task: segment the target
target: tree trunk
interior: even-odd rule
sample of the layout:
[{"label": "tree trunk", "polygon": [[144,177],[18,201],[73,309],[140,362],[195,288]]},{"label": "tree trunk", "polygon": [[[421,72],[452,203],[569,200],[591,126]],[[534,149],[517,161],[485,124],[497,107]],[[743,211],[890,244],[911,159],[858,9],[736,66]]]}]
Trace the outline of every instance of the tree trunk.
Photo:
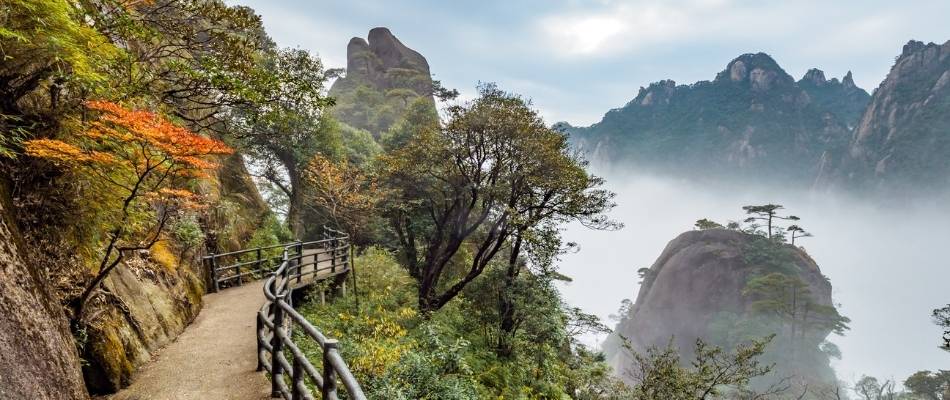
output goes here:
[{"label": "tree trunk", "polygon": [[297,240],[302,240],[304,232],[303,217],[303,192],[300,187],[301,183],[301,178],[299,172],[293,167],[286,165],[291,185],[288,195],[288,210],[287,219],[288,227]]},{"label": "tree trunk", "polygon": [[518,234],[513,243],[504,280],[504,285],[500,294],[499,308],[500,320],[500,333],[496,352],[501,357],[508,358],[512,356],[514,351],[513,346],[513,341],[516,328],[515,314],[516,306],[512,292],[519,274],[519,265],[518,261],[522,242],[522,236]]},{"label": "tree trunk", "polygon": [[290,197],[287,218],[288,227],[295,239],[302,240],[303,232],[303,224],[301,211],[302,205],[298,191],[294,190]]},{"label": "tree trunk", "polygon": [[418,304],[420,312],[423,316],[427,316],[438,309],[437,304],[437,300],[433,290],[430,288],[424,288],[420,286],[418,294]]}]

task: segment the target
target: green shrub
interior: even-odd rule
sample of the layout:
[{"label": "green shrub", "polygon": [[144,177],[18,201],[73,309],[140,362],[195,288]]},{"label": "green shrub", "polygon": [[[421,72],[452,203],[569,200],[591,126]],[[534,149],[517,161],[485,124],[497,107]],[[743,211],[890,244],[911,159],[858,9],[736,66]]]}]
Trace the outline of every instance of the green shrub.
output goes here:
[{"label": "green shrub", "polygon": [[[357,291],[350,290],[347,297],[332,299],[325,305],[313,300],[301,307],[303,314],[328,336],[339,340],[343,356],[370,398],[395,399],[567,399],[570,391],[585,399],[598,398],[593,393],[614,392],[622,385],[612,377],[602,355],[577,345],[566,332],[565,325],[569,320],[555,291],[545,286],[538,290],[525,292],[537,297],[531,304],[539,314],[531,318],[532,327],[517,336],[516,345],[519,350],[507,358],[496,355],[497,332],[492,329],[495,292],[477,296],[462,296],[425,319],[418,314],[415,282],[388,251],[372,247],[354,260],[358,286]],[[309,343],[303,347],[310,357],[320,359],[320,349]],[[482,289],[489,290],[493,283],[486,281]],[[359,295],[359,310],[353,294]]]}]

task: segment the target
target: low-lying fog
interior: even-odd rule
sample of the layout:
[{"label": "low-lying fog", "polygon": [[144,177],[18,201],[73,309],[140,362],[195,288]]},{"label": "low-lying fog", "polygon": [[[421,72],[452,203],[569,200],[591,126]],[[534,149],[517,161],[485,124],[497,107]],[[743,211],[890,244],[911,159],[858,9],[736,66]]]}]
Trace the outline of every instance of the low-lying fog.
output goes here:
[{"label": "low-lying fog", "polygon": [[[573,282],[563,285],[562,292],[568,302],[600,317],[612,326],[608,316],[616,311],[623,298],[635,299],[639,287],[637,269],[651,266],[668,242],[681,233],[691,229],[698,218],[709,218],[721,223],[744,219],[742,205],[774,203],[783,204],[788,212],[802,218],[800,225],[816,236],[800,241],[832,282],[834,299],[842,313],[852,319],[851,330],[843,337],[832,336],[830,340],[839,345],[844,358],[833,363],[840,379],[853,383],[863,374],[902,381],[916,370],[950,368],[950,355],[937,348],[942,331],[931,322],[931,309],[950,303],[948,256],[950,249],[950,208],[943,202],[900,203],[883,206],[853,197],[758,187],[724,186],[642,175],[633,175],[626,171],[599,171],[607,180],[607,187],[617,193],[617,205],[611,216],[625,223],[625,228],[616,232],[590,231],[578,225],[569,226],[565,239],[579,243],[581,251],[563,256],[562,272],[574,278]],[[586,338],[593,344],[603,338]]]}]

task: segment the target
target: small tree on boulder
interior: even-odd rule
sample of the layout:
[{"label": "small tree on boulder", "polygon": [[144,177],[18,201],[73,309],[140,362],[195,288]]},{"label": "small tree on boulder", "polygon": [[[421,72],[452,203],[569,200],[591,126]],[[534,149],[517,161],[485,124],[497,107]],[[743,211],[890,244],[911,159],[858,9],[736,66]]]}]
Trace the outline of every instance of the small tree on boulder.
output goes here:
[{"label": "small tree on boulder", "polygon": [[773,220],[778,219],[785,220],[797,221],[801,219],[794,215],[784,216],[779,215],[777,211],[784,209],[783,205],[773,204],[767,204],[765,205],[751,205],[743,206],[742,209],[746,211],[747,214],[752,215],[745,220],[746,223],[751,223],[758,220],[762,221],[766,221],[767,231],[767,236],[770,240],[773,236]]},{"label": "small tree on boulder", "polygon": [[791,244],[794,245],[796,238],[812,237],[813,235],[797,225],[791,225],[786,229],[791,235]]}]

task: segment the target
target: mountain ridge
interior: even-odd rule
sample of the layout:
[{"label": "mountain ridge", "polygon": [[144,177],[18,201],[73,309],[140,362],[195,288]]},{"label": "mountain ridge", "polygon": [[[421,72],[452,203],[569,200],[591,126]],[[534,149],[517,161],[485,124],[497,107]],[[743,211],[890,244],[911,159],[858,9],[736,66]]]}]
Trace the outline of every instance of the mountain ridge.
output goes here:
[{"label": "mountain ridge", "polygon": [[812,79],[823,78],[821,84],[797,81],[766,53],[746,53],[732,60],[711,80],[705,80],[686,85],[677,85],[673,80],[661,80],[640,89],[636,97],[622,107],[608,111],[600,121],[587,127],[574,127],[563,122],[556,127],[568,131],[574,144],[596,162],[629,162],[637,166],[680,172],[701,171],[709,175],[734,174],[752,177],[764,173],[769,177],[781,177],[811,183],[818,160],[826,148],[843,145],[849,138],[849,121],[856,120],[854,108],[864,108],[862,103],[870,95],[855,86],[850,75],[841,80],[823,81],[824,73],[812,72]]},{"label": "mountain ridge", "polygon": [[950,40],[940,45],[912,40],[905,45],[887,76],[878,87],[845,148],[829,150],[823,158],[816,181],[818,186],[842,186],[849,189],[895,192],[914,190],[947,189],[950,185]]}]

